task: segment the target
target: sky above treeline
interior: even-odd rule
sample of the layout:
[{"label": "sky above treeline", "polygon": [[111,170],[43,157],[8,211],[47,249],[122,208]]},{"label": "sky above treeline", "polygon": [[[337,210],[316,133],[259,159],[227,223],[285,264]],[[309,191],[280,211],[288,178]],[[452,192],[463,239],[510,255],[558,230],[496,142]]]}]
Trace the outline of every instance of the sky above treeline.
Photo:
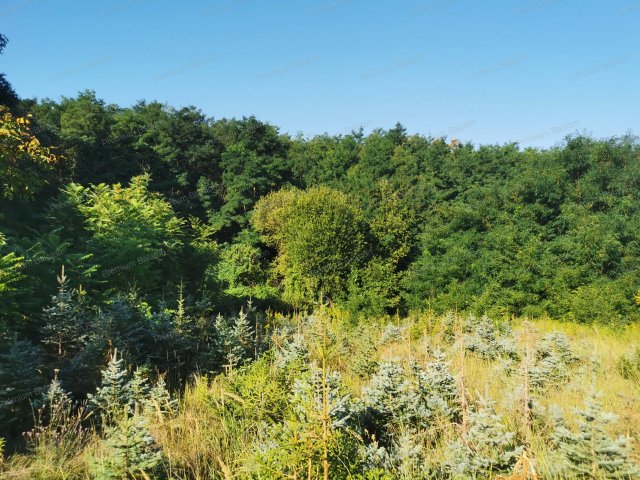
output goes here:
[{"label": "sky above treeline", "polygon": [[0,67],[20,96],[58,99],[90,88],[108,102],[128,107],[139,100],[158,100],[176,107],[194,105],[213,118],[255,116],[291,134],[347,133],[353,129],[390,128],[399,120],[410,133],[457,138],[479,144],[519,141],[522,146],[550,147],[577,131],[599,137],[639,134],[640,1],[556,0],[367,0],[284,1],[226,0],[181,2],[160,0],[98,0],[94,1],[2,0],[0,7],[0,29],[10,40],[0,60]]}]

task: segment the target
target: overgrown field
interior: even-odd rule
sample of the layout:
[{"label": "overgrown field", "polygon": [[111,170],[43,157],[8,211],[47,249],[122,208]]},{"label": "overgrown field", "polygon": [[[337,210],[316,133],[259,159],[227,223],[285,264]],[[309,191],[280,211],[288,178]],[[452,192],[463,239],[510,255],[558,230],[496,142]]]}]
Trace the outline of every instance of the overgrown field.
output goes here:
[{"label": "overgrown field", "polygon": [[219,375],[197,375],[171,400],[162,380],[139,369],[131,372],[116,351],[102,374],[102,387],[86,403],[74,404],[55,380],[40,405],[35,430],[25,435],[28,452],[7,457],[2,468],[2,479],[143,478],[202,479],[219,478],[311,478],[352,479],[507,478],[512,479],[639,478],[640,396],[640,328],[633,326],[621,330],[556,322],[549,320],[497,322],[485,317],[415,315],[404,318],[355,323],[337,309],[325,308],[310,316],[282,317],[274,315],[255,323],[245,314],[216,321],[225,338],[219,343],[227,371]]}]

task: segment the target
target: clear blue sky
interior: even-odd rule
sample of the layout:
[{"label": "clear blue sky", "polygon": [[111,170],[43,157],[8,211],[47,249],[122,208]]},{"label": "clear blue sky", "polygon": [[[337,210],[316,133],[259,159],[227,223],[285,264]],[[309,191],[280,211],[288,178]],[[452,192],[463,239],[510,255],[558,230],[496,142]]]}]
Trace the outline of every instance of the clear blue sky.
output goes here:
[{"label": "clear blue sky", "polygon": [[0,67],[22,97],[74,96],[79,90],[92,89],[106,101],[128,106],[141,99],[162,101],[174,106],[195,105],[214,118],[254,115],[292,134],[343,133],[362,124],[367,132],[376,127],[390,128],[398,120],[412,133],[443,134],[480,144],[521,140],[523,145],[551,146],[568,134],[579,130],[598,137],[640,132],[640,0],[502,0],[490,1],[452,0],[338,0],[300,1],[216,0],[212,1],[96,0],[90,1],[0,0],[0,30],[11,40],[0,60]]}]

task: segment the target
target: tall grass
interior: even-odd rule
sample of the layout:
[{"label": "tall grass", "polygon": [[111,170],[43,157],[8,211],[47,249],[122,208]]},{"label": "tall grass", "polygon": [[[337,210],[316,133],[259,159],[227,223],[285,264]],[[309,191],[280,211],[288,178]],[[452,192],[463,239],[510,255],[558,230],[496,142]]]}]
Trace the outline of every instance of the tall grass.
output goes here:
[{"label": "tall grass", "polygon": [[[427,362],[439,350],[444,352],[454,376],[460,377],[464,365],[464,395],[472,406],[481,397],[489,397],[496,401],[496,410],[505,420],[506,426],[528,442],[526,453],[510,478],[534,478],[528,463],[535,464],[537,478],[571,478],[553,475],[557,453],[548,438],[553,427],[544,412],[559,411],[571,427],[574,423],[573,409],[582,405],[585,394],[594,389],[600,391],[605,409],[617,415],[620,420],[611,426],[611,434],[640,440],[640,382],[625,370],[619,366],[624,359],[631,359],[640,345],[640,326],[635,325],[615,330],[607,327],[563,323],[548,319],[512,319],[510,336],[522,358],[511,362],[500,356],[491,359],[460,350],[454,325],[461,320],[454,315],[436,316],[428,313],[414,314],[405,319],[378,319],[354,325],[343,313],[333,311],[327,324],[334,348],[326,360],[330,369],[339,371],[353,398],[359,398],[369,375],[362,366],[385,360],[392,360],[404,365]],[[161,447],[167,460],[167,477],[173,479],[203,479],[270,478],[255,473],[257,441],[266,425],[288,408],[289,396],[278,380],[272,354],[268,354],[244,370],[225,374],[193,377],[181,395],[179,409],[173,414],[156,416],[150,424],[151,432]],[[71,415],[66,419],[68,430],[57,429],[29,440],[29,452],[11,456],[0,463],[1,479],[89,479],[88,461],[95,452],[99,432],[89,431],[80,440],[73,432],[80,420]],[[552,332],[561,332],[568,338],[577,360],[566,372],[565,380],[528,392],[535,411],[529,423],[523,421],[522,394],[526,379],[522,369],[528,347],[533,349],[543,336]],[[456,425],[444,423],[436,427],[443,432],[425,454],[436,464],[447,456],[445,445],[460,433]],[[280,318],[279,322],[301,329],[300,318]],[[635,458],[640,459],[640,441],[633,444]],[[394,324],[390,334],[381,341],[388,324]],[[309,338],[314,332],[300,331]]]}]

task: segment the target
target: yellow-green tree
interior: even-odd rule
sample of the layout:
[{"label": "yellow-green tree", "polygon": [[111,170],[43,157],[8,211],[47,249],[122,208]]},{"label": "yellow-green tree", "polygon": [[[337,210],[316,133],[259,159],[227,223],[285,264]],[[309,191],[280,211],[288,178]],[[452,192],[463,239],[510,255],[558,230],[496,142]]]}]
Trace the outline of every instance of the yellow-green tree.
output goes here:
[{"label": "yellow-green tree", "polygon": [[278,251],[275,268],[284,288],[284,299],[298,305],[304,305],[316,299],[322,294],[334,299],[344,294],[350,275],[363,264],[366,257],[365,224],[361,213],[348,196],[341,192],[323,186],[302,190],[283,190],[267,195],[257,203],[252,222],[266,242],[276,247]]},{"label": "yellow-green tree", "polygon": [[182,253],[185,222],[176,216],[170,203],[159,194],[148,191],[149,174],[131,178],[129,186],[99,184],[87,188],[77,184],[69,184],[63,192],[61,202],[71,207],[81,217],[85,247],[88,251],[92,252],[101,269],[99,277],[110,284],[122,287],[135,286],[152,290],[158,286],[162,277],[162,266],[169,268]]},{"label": "yellow-green tree", "polygon": [[47,181],[44,173],[52,168],[57,161],[56,156],[51,153],[50,149],[41,145],[39,141],[30,130],[30,121],[28,117],[14,117],[5,106],[0,106],[0,198],[6,199],[21,198],[31,199],[38,190]]}]

